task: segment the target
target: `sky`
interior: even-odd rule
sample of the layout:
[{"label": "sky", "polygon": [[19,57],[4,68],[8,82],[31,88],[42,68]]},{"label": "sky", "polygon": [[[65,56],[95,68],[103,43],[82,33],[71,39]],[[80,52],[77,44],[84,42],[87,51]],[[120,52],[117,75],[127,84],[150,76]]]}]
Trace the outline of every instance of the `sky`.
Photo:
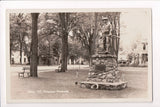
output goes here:
[{"label": "sky", "polygon": [[135,41],[139,40],[137,41],[147,41],[151,35],[151,10],[149,9],[124,9],[121,14],[120,19],[120,44],[123,48],[125,50],[131,49],[131,47],[135,42]]}]

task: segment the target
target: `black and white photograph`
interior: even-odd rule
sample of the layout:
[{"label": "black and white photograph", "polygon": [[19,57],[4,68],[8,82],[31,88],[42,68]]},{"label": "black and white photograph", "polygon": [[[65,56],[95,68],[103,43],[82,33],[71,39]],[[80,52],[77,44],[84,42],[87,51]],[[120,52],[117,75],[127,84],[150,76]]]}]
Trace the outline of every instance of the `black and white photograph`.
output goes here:
[{"label": "black and white photograph", "polygon": [[142,102],[152,102],[152,20],[152,9],[148,8],[114,8],[98,9],[51,9],[50,10],[40,9],[35,11],[27,9],[8,9],[6,16],[6,33],[8,38],[6,43],[7,59],[7,102],[65,102]]}]

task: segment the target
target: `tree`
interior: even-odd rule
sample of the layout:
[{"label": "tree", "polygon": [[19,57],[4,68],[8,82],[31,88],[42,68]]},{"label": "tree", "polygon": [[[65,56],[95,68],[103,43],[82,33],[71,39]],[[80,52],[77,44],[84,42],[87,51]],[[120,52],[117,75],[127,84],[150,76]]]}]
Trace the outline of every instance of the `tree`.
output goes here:
[{"label": "tree", "polygon": [[62,36],[62,61],[61,68],[61,72],[65,72],[67,69],[67,65],[68,51],[68,27],[69,17],[69,13],[59,13],[59,15],[61,26],[61,30],[62,34],[61,32]]},{"label": "tree", "polygon": [[68,54],[69,60],[70,58],[72,62],[77,59],[81,57],[83,57],[84,50],[83,52],[82,49],[81,43],[79,43],[79,42],[75,40],[76,41],[74,41],[70,43],[68,43],[69,47],[68,46],[69,56]]},{"label": "tree", "polygon": [[[59,59],[61,53],[60,52],[62,51],[59,51],[61,47],[61,36],[59,32],[60,32],[59,28],[60,30],[59,18],[57,13],[44,13],[39,16],[40,23],[38,25],[39,29],[38,32],[39,36],[38,41],[39,39],[38,50],[38,54],[40,59],[41,57],[44,62],[44,64],[50,65],[51,63],[51,58],[56,57]],[[58,45],[60,46],[57,46]]]},{"label": "tree", "polygon": [[22,64],[22,53],[25,49],[27,45],[25,39],[27,37],[29,37],[30,24],[30,18],[28,14],[20,13],[17,14],[13,13],[14,14],[10,14],[10,58],[11,60],[11,55],[13,50],[20,51],[20,64]]},{"label": "tree", "polygon": [[75,28],[73,30],[74,35],[76,35],[76,38],[81,42],[83,47],[84,47],[88,50],[89,60],[90,65],[91,63],[91,57],[93,54],[95,50],[94,51],[95,47],[95,39],[97,35],[97,28],[98,30],[97,26],[98,28],[97,18],[98,14],[96,13],[78,13],[76,17],[78,21],[76,22],[77,24]]},{"label": "tree", "polygon": [[37,55],[38,51],[38,40],[37,29],[37,25],[39,13],[31,13],[32,19],[32,33],[31,48],[31,58],[30,69],[30,73],[31,77],[38,77],[37,71],[38,57],[38,53]]},{"label": "tree", "polygon": [[61,63],[60,62],[61,49],[62,50],[61,48],[62,44],[60,39],[59,39],[55,40],[55,41],[52,46],[51,49],[52,49],[51,53],[52,51],[53,56],[58,58],[58,61],[57,59],[58,63],[57,64]]}]

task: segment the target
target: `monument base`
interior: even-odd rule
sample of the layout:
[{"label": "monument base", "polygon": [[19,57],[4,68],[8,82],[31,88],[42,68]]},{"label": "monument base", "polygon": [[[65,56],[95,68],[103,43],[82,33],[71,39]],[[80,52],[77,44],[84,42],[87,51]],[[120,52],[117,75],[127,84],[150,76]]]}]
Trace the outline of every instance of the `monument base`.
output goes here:
[{"label": "monument base", "polygon": [[97,89],[106,90],[119,90],[123,89],[127,87],[127,82],[122,82],[124,81],[112,83],[102,82],[97,82],[87,81],[83,81],[79,83],[81,88]]},{"label": "monument base", "polygon": [[92,89],[105,89],[112,90],[119,89],[123,89],[127,87],[127,81],[125,81],[123,77],[121,72],[119,72],[117,63],[117,57],[108,53],[107,54],[105,53],[99,53],[92,56],[92,67],[91,65],[90,70],[88,74],[88,79],[87,77],[86,81],[79,82],[80,86],[83,87],[89,88]]}]

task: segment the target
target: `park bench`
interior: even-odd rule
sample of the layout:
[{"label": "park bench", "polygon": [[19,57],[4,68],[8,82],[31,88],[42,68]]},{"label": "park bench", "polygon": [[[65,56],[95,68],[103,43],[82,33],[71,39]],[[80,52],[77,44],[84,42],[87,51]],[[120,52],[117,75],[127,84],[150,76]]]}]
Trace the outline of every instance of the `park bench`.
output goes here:
[{"label": "park bench", "polygon": [[25,77],[25,74],[27,74],[26,78],[27,77],[31,76],[30,75],[30,72],[26,71],[28,72],[25,71],[28,70],[30,71],[30,67],[23,67],[22,69],[23,71],[22,72],[18,72],[18,77]]}]

